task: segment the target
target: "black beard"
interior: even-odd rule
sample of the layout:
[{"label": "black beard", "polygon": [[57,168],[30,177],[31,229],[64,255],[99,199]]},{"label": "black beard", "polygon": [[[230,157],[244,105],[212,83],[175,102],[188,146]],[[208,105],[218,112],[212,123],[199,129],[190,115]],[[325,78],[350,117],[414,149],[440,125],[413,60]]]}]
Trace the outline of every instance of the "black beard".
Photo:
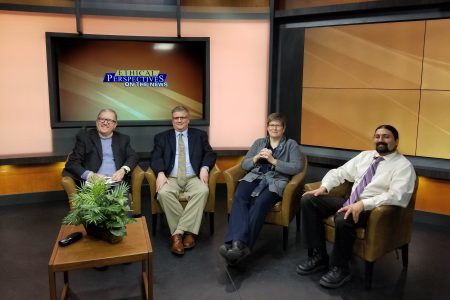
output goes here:
[{"label": "black beard", "polygon": [[389,150],[389,149],[387,144],[382,142],[376,144],[376,151],[381,155],[385,154],[389,154],[395,151],[396,149],[396,147],[393,148],[395,149]]}]

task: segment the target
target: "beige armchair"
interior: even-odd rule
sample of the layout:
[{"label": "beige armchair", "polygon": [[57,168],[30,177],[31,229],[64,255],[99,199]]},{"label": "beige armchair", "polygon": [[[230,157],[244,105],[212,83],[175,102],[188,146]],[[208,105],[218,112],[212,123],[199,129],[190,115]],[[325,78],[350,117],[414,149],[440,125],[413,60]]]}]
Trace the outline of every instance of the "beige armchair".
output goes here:
[{"label": "beige armchair", "polygon": [[[297,230],[298,232],[300,225],[300,218],[299,214],[300,200],[303,188],[302,184],[306,175],[307,169],[307,159],[306,155],[302,155],[303,163],[304,167],[302,171],[291,178],[290,182],[287,185],[283,193],[282,201],[277,202],[266,217],[265,222],[271,224],[278,225],[283,227],[283,249],[286,250],[288,243],[288,227],[294,216],[296,216]],[[242,169],[240,163],[223,172],[227,187],[227,208],[228,214],[230,214],[235,191],[239,180],[246,174],[246,171]]]},{"label": "beige armchair", "polygon": [[[207,202],[203,212],[208,213],[209,217],[210,233],[212,236],[214,233],[214,221],[215,203],[216,185],[218,177],[221,172],[217,165],[210,171],[209,178],[209,194]],[[162,208],[156,198],[156,177],[152,169],[149,167],[145,173],[145,176],[149,184],[150,192],[150,198],[152,218],[152,231],[154,236],[156,234],[157,220],[158,214],[163,214],[164,212]],[[179,200],[184,208],[187,203],[187,199],[185,198],[183,193],[180,193]]]},{"label": "beige armchair", "polygon": [[[415,189],[408,206],[404,208],[396,206],[385,205],[373,209],[369,217],[366,227],[357,228],[356,233],[356,239],[353,248],[353,253],[361,258],[365,261],[365,288],[370,290],[372,279],[374,262],[380,257],[387,253],[397,249],[401,249],[403,266],[406,270],[408,263],[408,246],[411,239],[412,224],[417,188],[417,180]],[[334,244],[335,237],[335,229],[333,216],[324,219],[325,232],[326,240]],[[345,183],[331,190],[329,195],[347,197],[350,195],[352,184],[346,181]],[[305,191],[310,191],[320,187],[320,182],[305,184]]]},{"label": "beige armchair", "polygon": [[[133,170],[131,174],[131,190],[130,195],[133,213],[134,217],[135,216],[141,215],[141,188],[144,177],[144,172],[138,164]],[[77,187],[75,182],[73,178],[68,176],[63,176],[61,182],[64,189],[68,196],[69,200],[70,208],[71,204],[70,199],[72,194],[76,193]]]}]

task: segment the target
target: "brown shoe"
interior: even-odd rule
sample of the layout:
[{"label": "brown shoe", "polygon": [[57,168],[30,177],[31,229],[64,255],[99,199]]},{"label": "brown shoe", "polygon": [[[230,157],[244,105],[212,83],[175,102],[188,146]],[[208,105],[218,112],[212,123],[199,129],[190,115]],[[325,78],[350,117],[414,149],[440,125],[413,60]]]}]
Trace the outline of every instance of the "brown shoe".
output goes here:
[{"label": "brown shoe", "polygon": [[172,253],[179,255],[183,255],[184,253],[184,248],[182,240],[184,240],[183,239],[181,234],[176,234],[171,236],[171,249]]},{"label": "brown shoe", "polygon": [[195,237],[197,236],[191,233],[185,233],[183,239],[183,245],[185,249],[189,249],[194,247],[195,245]]}]

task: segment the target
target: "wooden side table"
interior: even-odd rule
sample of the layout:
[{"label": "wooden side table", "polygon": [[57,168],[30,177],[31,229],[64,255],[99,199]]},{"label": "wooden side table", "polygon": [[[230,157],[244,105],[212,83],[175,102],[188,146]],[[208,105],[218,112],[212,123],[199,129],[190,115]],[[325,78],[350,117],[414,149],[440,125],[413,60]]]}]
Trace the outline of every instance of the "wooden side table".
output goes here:
[{"label": "wooden side table", "polygon": [[[145,217],[136,218],[136,223],[127,224],[127,235],[122,241],[117,244],[113,244],[87,236],[83,226],[62,225],[55,243],[48,266],[48,270],[50,290],[50,299],[55,300],[57,295],[56,284],[56,272],[64,272],[64,286],[61,293],[61,299],[65,299],[68,293],[69,285],[68,271],[73,270],[112,265],[141,261],[142,263],[142,275],[147,299],[153,299],[152,270],[152,248],[151,241],[149,236]],[[83,238],[71,245],[64,247],[59,246],[58,241],[71,233],[78,231],[83,232]]]}]

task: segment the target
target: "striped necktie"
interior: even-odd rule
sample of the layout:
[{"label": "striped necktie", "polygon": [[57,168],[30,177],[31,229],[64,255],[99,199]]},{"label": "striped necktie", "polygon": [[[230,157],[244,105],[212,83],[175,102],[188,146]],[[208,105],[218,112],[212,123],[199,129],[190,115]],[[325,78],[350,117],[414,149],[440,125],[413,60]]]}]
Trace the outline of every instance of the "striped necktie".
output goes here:
[{"label": "striped necktie", "polygon": [[179,153],[178,158],[178,165],[177,182],[180,187],[184,187],[186,184],[186,163],[185,146],[182,133],[180,133],[178,137],[178,149]]},{"label": "striped necktie", "polygon": [[365,188],[371,181],[375,173],[379,163],[385,159],[381,156],[374,158],[374,160],[366,171],[362,179],[354,190],[351,194],[349,198],[343,205],[344,207],[348,205],[350,205],[358,201],[361,194]]}]

